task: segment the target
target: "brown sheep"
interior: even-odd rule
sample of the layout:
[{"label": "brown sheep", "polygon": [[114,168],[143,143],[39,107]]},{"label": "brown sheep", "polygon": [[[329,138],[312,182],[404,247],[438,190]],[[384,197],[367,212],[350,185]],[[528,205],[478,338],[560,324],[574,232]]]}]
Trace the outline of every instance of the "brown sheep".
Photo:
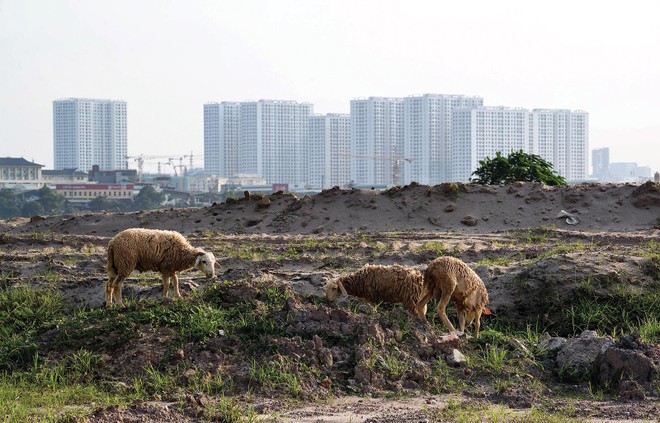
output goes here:
[{"label": "brown sheep", "polygon": [[333,301],[341,295],[352,295],[373,306],[381,302],[400,303],[408,310],[422,319],[426,312],[426,306],[418,312],[418,304],[422,295],[423,285],[423,277],[419,271],[399,265],[386,266],[382,265],[366,265],[358,271],[342,276],[335,280],[328,283],[325,287],[325,295],[328,300]]},{"label": "brown sheep", "polygon": [[418,310],[425,310],[428,302],[431,298],[440,298],[437,308],[437,312],[444,325],[451,331],[456,331],[446,314],[446,308],[451,298],[455,301],[458,317],[460,331],[464,333],[466,322],[468,326],[475,322],[475,337],[479,336],[481,314],[492,314],[485,306],[489,301],[488,293],[482,280],[469,266],[459,259],[452,257],[439,257],[430,263],[424,274],[424,293],[418,306]]},{"label": "brown sheep", "polygon": [[135,270],[142,272],[147,271],[155,271],[161,273],[164,288],[163,295],[168,296],[170,278],[173,282],[174,298],[180,297],[177,273],[194,267],[204,272],[207,278],[215,278],[215,268],[219,266],[213,254],[192,246],[180,233],[173,231],[155,230],[139,228],[133,228],[124,230],[111,239],[108,245],[107,267],[108,275],[108,281],[106,285],[106,307],[112,307],[113,295],[118,306],[123,306],[122,295],[122,288],[124,280]]}]

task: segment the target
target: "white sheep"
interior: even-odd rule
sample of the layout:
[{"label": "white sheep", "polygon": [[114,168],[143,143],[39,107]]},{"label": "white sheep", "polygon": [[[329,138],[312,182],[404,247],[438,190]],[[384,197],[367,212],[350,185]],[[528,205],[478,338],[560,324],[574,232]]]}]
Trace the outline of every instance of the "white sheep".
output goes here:
[{"label": "white sheep", "polygon": [[399,265],[386,266],[382,265],[367,265],[357,271],[343,276],[325,285],[325,297],[331,301],[337,299],[341,294],[354,296],[372,305],[382,302],[395,303],[401,303],[408,310],[422,319],[426,312],[426,306],[418,312],[418,304],[422,296],[423,284],[423,276],[419,271]]},{"label": "white sheep", "polygon": [[428,301],[433,298],[441,297],[437,307],[437,312],[444,325],[453,333],[455,329],[446,314],[446,307],[451,299],[455,300],[460,330],[464,332],[466,324],[470,326],[475,320],[475,337],[479,336],[481,314],[492,314],[485,306],[489,301],[488,293],[482,280],[468,265],[459,259],[445,256],[437,258],[429,264],[424,273],[424,293],[418,305],[419,312],[426,309]]},{"label": "white sheep", "polygon": [[207,278],[215,278],[215,268],[220,267],[212,253],[191,246],[187,240],[180,233],[173,231],[155,230],[139,228],[131,228],[121,232],[111,239],[108,245],[107,268],[109,278],[106,287],[106,307],[112,307],[113,294],[118,306],[123,306],[122,295],[122,288],[124,280],[135,270],[142,272],[147,271],[155,271],[161,273],[164,288],[163,295],[168,296],[170,278],[173,282],[174,297],[180,297],[177,273],[194,267],[204,272]]}]

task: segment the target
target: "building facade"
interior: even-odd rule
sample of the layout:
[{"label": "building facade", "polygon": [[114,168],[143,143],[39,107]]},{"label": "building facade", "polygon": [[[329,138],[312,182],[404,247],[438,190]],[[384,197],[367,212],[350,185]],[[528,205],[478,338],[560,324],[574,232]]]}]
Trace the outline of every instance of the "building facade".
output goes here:
[{"label": "building facade", "polygon": [[346,187],[350,181],[350,158],[347,154],[350,150],[350,114],[328,114],[326,115],[317,115],[309,117],[308,141],[305,145],[306,153],[306,184],[309,189],[326,189],[335,186]]},{"label": "building facade", "polygon": [[529,114],[530,124],[529,145],[525,151],[538,155],[552,164],[555,171],[569,182],[585,181],[588,176],[589,165],[588,160],[588,113],[579,110],[575,111],[563,109],[533,109]]},{"label": "building facade", "polygon": [[209,103],[204,105],[204,171],[209,175],[228,178],[238,174],[238,163],[240,139],[240,103],[232,102],[223,102],[221,103]]},{"label": "building facade", "polygon": [[351,165],[351,183],[357,186],[385,186],[401,184],[405,166],[402,159],[404,152],[403,146],[404,138],[403,98],[370,97],[369,98],[352,100],[350,107],[351,147],[350,151]]},{"label": "building facade", "polygon": [[427,94],[419,96],[409,96],[404,99],[404,161],[405,167],[403,183],[407,184],[414,181],[423,184],[430,185],[452,181],[452,152],[453,110],[457,108],[473,108],[483,106],[483,98],[458,95]]},{"label": "building facade", "polygon": [[454,109],[452,152],[453,162],[453,181],[468,182],[482,159],[488,157],[493,158],[498,151],[505,156],[512,152],[521,150],[529,154],[536,154],[552,164],[555,172],[570,182],[586,181],[588,173],[588,113],[581,111],[574,111],[559,109],[535,109],[531,111],[520,108],[492,107],[481,107],[469,109]]},{"label": "building facade", "polygon": [[34,163],[22,158],[4,157],[0,157],[0,188],[17,189],[37,189],[42,187],[44,183],[42,176],[42,171],[43,165]]},{"label": "building facade", "polygon": [[114,200],[133,200],[134,196],[134,184],[57,184],[55,189],[57,194],[63,195],[66,200],[76,203],[79,202],[88,202],[98,197],[105,197]]},{"label": "building facade", "polygon": [[308,119],[313,112],[312,104],[290,101],[260,100],[255,102],[227,103],[210,103],[205,106],[205,170],[210,173],[216,170],[217,176],[233,178],[242,173],[262,177],[269,183],[286,183],[296,186],[305,185],[305,151],[304,146],[307,141]]},{"label": "building facade", "polygon": [[71,168],[77,168],[86,171],[90,170],[94,164],[105,170],[126,169],[127,145],[127,110],[125,101],[104,100],[77,98],[54,100],[53,107],[54,141],[54,166],[56,170]]},{"label": "building facade", "polygon": [[601,148],[592,150],[592,175],[596,180],[601,181],[606,181],[609,175],[609,148]]},{"label": "building facade", "polygon": [[478,166],[480,161],[487,157],[495,158],[497,151],[505,156],[514,151],[527,150],[529,131],[528,110],[518,108],[514,109],[503,107],[482,107],[478,108],[454,109],[452,140],[452,180],[458,182],[468,182]]}]

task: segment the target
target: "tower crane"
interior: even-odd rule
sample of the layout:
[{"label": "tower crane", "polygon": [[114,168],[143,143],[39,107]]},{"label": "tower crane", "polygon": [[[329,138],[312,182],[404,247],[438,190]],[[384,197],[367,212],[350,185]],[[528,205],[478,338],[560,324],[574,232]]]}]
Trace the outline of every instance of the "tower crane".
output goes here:
[{"label": "tower crane", "polygon": [[[144,161],[146,160],[163,158],[167,158],[170,156],[151,155],[147,155],[141,154],[137,156],[126,156],[125,159],[132,159],[137,162],[138,170],[138,180],[142,180],[143,171],[144,165]],[[160,168],[159,171],[160,173]]]}]

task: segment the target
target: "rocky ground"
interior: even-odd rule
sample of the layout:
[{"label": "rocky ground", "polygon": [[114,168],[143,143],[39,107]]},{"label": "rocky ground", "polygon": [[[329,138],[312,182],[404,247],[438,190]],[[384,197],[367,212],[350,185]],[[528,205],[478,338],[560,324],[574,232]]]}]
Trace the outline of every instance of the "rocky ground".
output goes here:
[{"label": "rocky ground", "polygon": [[[219,281],[211,283],[192,271],[182,275],[183,301],[163,301],[156,274],[135,274],[124,287],[124,296],[132,300],[128,311],[100,316],[99,327],[69,333],[62,326],[40,338],[41,353],[54,359],[83,347],[97,351],[102,360],[99,370],[115,374],[122,389],[131,389],[131,380],[150,366],[175,368],[185,387],[222,378],[232,380],[231,394],[255,416],[276,421],[317,422],[363,421],[378,422],[461,421],[461,412],[470,411],[488,421],[529,419],[533,410],[588,421],[654,420],[660,413],[658,402],[660,345],[633,337],[608,336],[627,333],[639,320],[660,315],[660,304],[648,298],[660,298],[660,193],[657,185],[586,185],[559,189],[536,184],[484,187],[447,184],[431,187],[415,185],[383,191],[333,189],[304,199],[285,194],[252,196],[209,207],[144,212],[22,219],[0,222],[0,275],[4,289],[23,286],[57,290],[76,308],[104,309],[105,247],[111,236],[128,227],[175,229],[185,234],[192,244],[213,251],[222,266]],[[429,261],[442,254],[462,258],[482,276],[489,291],[493,315],[483,318],[480,340],[448,335],[429,307],[429,324],[412,319],[400,306],[382,305],[376,309],[349,298],[334,304],[323,300],[322,287],[327,281],[367,264],[402,264],[422,270]],[[163,398],[94,410],[89,421],[203,421],[220,400],[191,388]],[[232,321],[216,329],[217,335],[192,342],[179,340],[176,327],[135,319],[125,333],[100,330],[106,320],[141,316],[163,308],[170,311],[235,309],[256,318],[253,328]],[[294,377],[296,383],[258,381],[250,360]],[[620,384],[622,371],[629,376],[630,383]],[[496,367],[498,353],[507,358]],[[593,378],[580,377],[596,368]],[[636,362],[633,371],[621,363]],[[525,327],[538,334],[524,335]]]}]

